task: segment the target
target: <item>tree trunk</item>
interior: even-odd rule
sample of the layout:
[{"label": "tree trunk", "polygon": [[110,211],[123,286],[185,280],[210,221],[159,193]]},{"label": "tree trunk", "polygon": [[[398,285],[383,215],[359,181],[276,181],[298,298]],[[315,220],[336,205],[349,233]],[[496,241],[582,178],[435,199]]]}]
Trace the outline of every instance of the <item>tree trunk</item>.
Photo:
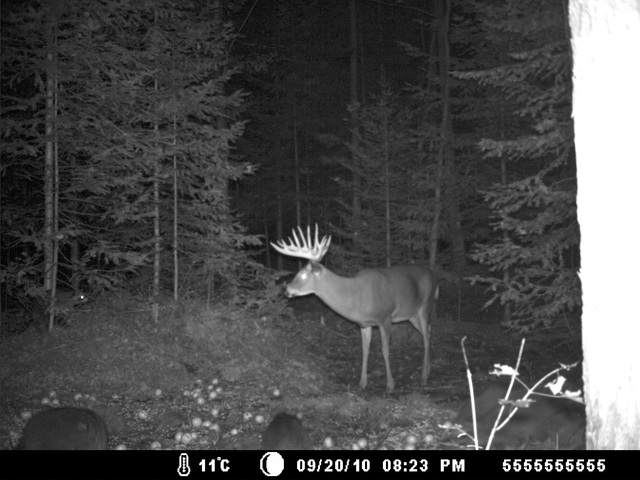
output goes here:
[{"label": "tree trunk", "polygon": [[[455,272],[461,273],[467,265],[466,256],[464,232],[462,226],[462,216],[460,210],[460,203],[458,195],[459,185],[459,181],[455,161],[455,153],[450,142],[448,142],[444,151],[445,173],[444,204],[447,206],[446,211],[446,221],[451,252],[451,264]],[[447,125],[447,139],[452,138],[453,130],[451,115],[449,115]]]},{"label": "tree trunk", "polygon": [[[276,201],[276,239],[284,238],[283,236],[284,228],[283,209],[282,186],[281,173],[282,169],[280,155],[276,159],[276,172],[275,179]],[[283,259],[283,255],[277,255],[277,266],[278,270],[283,270],[284,266]]]},{"label": "tree trunk", "polygon": [[384,162],[384,184],[385,222],[385,254],[387,267],[391,267],[392,260],[391,229],[391,210],[390,177],[390,161],[389,128],[389,119],[390,97],[386,95],[383,124],[383,140],[384,150],[383,154]]},{"label": "tree trunk", "polygon": [[[358,47],[357,24],[357,0],[350,0],[350,46],[351,50],[350,63],[350,104],[355,105],[358,100]],[[353,230],[355,236],[360,228],[361,192],[361,188],[362,180],[357,169],[353,169],[353,215],[354,221]],[[358,144],[358,123],[356,110],[354,109],[351,115],[352,145],[355,152]],[[356,155],[352,154],[354,165],[357,161]]]},{"label": "tree trunk", "polygon": [[440,226],[440,218],[442,210],[442,187],[444,179],[445,155],[447,151],[448,137],[449,107],[449,81],[448,77],[449,69],[449,32],[450,0],[444,0],[441,11],[438,11],[438,17],[440,25],[439,53],[441,84],[442,112],[440,141],[437,164],[437,175],[435,188],[434,209],[433,219],[430,232],[429,245],[429,266],[434,267],[437,261],[437,247],[439,238]]},{"label": "tree trunk", "polygon": [[[151,304],[152,316],[153,321],[157,324],[159,321],[159,307],[158,300],[160,293],[161,267],[162,250],[161,241],[161,229],[160,206],[161,170],[159,151],[152,160],[153,164],[153,233],[153,243],[154,247],[153,264],[153,280],[152,291],[153,299]],[[176,236],[177,212],[175,209],[173,213],[174,227],[174,243],[176,240]],[[176,172],[174,168],[174,206],[175,204],[175,196],[178,195],[177,188],[175,184]],[[154,80],[154,89],[157,93],[159,89],[159,82],[156,77]],[[154,24],[158,25],[158,12],[156,11],[154,15]],[[159,127],[156,121],[153,128],[157,136],[158,135]],[[174,275],[179,267],[174,263]],[[174,278],[174,293],[178,283]],[[173,245],[174,251],[178,250],[175,242]]]},{"label": "tree trunk", "polygon": [[293,97],[292,101],[293,107],[293,130],[294,162],[294,174],[295,196],[296,218],[296,224],[300,226],[302,225],[302,218],[300,179],[299,151],[298,136],[298,115],[296,94],[294,91],[292,95]]},{"label": "tree trunk", "polygon": [[52,330],[54,322],[54,311],[52,307],[55,301],[57,270],[58,244],[58,223],[57,196],[59,189],[59,184],[56,157],[57,121],[56,99],[57,93],[57,41],[58,13],[59,4],[52,3],[47,27],[46,42],[46,77],[45,92],[46,98],[45,131],[46,136],[45,151],[44,189],[45,207],[44,234],[44,269],[43,274],[45,292],[49,294],[48,331]]},{"label": "tree trunk", "polygon": [[570,21],[574,59],[573,113],[575,120],[575,135],[578,181],[578,215],[581,231],[581,278],[583,290],[583,339],[585,394],[587,407],[587,449],[640,449],[640,362],[638,354],[638,337],[640,318],[637,305],[638,286],[637,277],[640,267],[640,258],[637,253],[638,232],[636,207],[638,203],[636,170],[640,153],[638,146],[638,115],[640,104],[640,0],[614,0],[606,1],[570,0]]}]

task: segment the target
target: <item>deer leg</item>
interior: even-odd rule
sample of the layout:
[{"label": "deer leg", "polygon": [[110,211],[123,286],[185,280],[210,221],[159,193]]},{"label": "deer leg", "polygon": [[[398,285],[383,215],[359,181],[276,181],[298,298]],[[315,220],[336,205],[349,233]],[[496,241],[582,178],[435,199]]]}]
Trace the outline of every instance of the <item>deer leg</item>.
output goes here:
[{"label": "deer leg", "polygon": [[385,364],[387,379],[387,388],[388,394],[392,392],[394,388],[394,380],[391,372],[389,354],[390,347],[391,325],[390,321],[380,325],[381,338],[382,344],[382,351]]},{"label": "deer leg", "polygon": [[424,352],[422,376],[421,380],[423,385],[426,385],[430,372],[430,340],[431,326],[429,323],[429,317],[430,313],[427,305],[425,305],[419,310],[418,314],[420,326],[420,330],[423,338]]},{"label": "deer leg", "polygon": [[423,339],[423,344],[424,352],[422,373],[421,380],[422,385],[426,385],[430,370],[430,353],[429,349],[430,345],[430,326],[428,322],[428,314],[427,309],[423,307],[419,311],[415,317],[410,318],[411,323],[420,333]]},{"label": "deer leg", "polygon": [[367,382],[367,375],[368,359],[370,347],[372,332],[372,327],[361,327],[362,347],[363,356],[362,361],[362,366],[360,384],[359,384],[361,389],[366,388]]}]

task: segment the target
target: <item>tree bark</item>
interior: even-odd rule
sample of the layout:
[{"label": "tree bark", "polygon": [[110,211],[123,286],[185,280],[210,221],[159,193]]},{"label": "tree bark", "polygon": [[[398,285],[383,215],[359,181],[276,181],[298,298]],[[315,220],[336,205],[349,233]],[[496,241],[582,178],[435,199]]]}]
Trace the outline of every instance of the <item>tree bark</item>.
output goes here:
[{"label": "tree bark", "polygon": [[435,184],[434,203],[434,211],[429,240],[429,264],[432,268],[435,267],[437,260],[437,248],[439,239],[440,227],[440,220],[442,209],[442,189],[444,180],[445,156],[448,146],[449,100],[449,79],[448,75],[449,71],[449,32],[450,0],[444,0],[442,6],[442,10],[437,12],[440,25],[441,36],[439,40],[439,53],[441,85],[442,111],[440,141],[437,163],[437,176]]},{"label": "tree bark", "polygon": [[638,145],[638,115],[640,105],[640,0],[612,0],[606,1],[570,0],[569,9],[574,65],[573,108],[578,180],[578,215],[581,231],[581,278],[583,290],[583,335],[585,398],[587,406],[587,449],[640,449],[640,358],[638,354],[638,337],[640,321],[637,304],[640,258],[637,253],[638,233],[637,221],[638,189],[636,173],[640,156]]},{"label": "tree bark", "polygon": [[[350,62],[350,104],[355,105],[358,100],[358,52],[357,19],[357,0],[350,0],[350,47],[351,51]],[[353,231],[357,236],[360,226],[361,196],[361,190],[362,180],[357,169],[353,170],[353,216],[354,220]],[[358,143],[358,122],[355,108],[351,115],[352,147],[356,150]],[[353,153],[353,163],[357,164],[357,157]]]},{"label": "tree bark", "polygon": [[44,281],[44,289],[49,303],[47,328],[50,332],[53,328],[55,314],[53,308],[55,301],[57,282],[58,252],[59,245],[58,234],[58,215],[59,175],[57,159],[57,111],[56,104],[58,83],[57,78],[57,34],[60,3],[54,2],[50,6],[49,17],[46,27],[46,51],[45,73],[46,77],[45,90],[46,103],[45,124],[46,141],[45,146],[45,176],[44,187],[45,209],[44,232],[44,269],[43,273]]}]

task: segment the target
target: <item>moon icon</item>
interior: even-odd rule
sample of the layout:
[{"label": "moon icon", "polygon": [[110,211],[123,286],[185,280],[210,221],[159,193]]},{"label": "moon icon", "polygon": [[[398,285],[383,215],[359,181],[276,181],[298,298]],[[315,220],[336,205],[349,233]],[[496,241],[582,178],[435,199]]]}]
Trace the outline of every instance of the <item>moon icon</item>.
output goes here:
[{"label": "moon icon", "polygon": [[284,460],[282,456],[277,452],[266,452],[262,457],[260,461],[260,468],[264,475],[270,477],[274,477],[280,475],[284,469]]}]

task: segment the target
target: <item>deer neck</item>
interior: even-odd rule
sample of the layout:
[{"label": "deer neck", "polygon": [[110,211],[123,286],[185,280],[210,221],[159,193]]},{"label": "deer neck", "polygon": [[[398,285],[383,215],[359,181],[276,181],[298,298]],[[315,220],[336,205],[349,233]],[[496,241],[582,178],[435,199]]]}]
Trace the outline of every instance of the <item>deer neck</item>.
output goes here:
[{"label": "deer neck", "polygon": [[357,278],[343,277],[332,272],[325,267],[321,266],[321,270],[318,275],[315,285],[315,294],[334,311],[348,319],[352,319],[353,312],[356,311],[362,297],[362,289]]}]

